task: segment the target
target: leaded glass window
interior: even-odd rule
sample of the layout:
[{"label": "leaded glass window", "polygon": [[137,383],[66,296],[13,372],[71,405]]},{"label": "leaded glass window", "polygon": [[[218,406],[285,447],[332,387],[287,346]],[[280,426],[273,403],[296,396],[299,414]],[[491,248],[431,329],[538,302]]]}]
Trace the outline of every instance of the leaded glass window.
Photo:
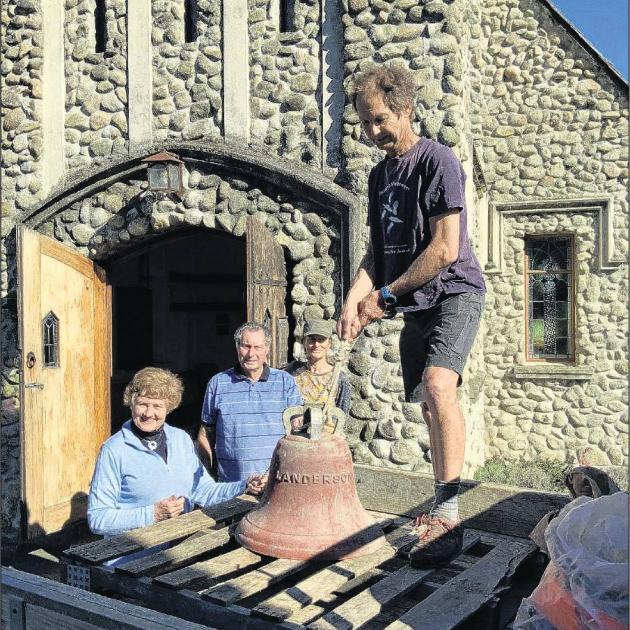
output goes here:
[{"label": "leaded glass window", "polygon": [[44,357],[43,364],[44,367],[59,367],[59,321],[53,312],[49,312],[44,318],[42,322],[43,356]]},{"label": "leaded glass window", "polygon": [[574,306],[573,293],[574,276],[573,241],[571,236],[553,236],[527,237],[526,242],[527,323],[527,359],[549,359],[572,360],[574,356],[573,310]]}]

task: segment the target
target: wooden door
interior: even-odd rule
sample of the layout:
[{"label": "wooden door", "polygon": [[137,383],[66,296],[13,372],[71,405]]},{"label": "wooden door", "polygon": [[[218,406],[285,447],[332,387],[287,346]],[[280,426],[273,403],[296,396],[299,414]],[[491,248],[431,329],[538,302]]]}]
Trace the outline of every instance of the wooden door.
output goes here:
[{"label": "wooden door", "polygon": [[270,232],[257,220],[250,216],[247,223],[246,237],[247,263],[247,319],[257,321],[266,325],[272,333],[272,345],[270,355],[270,363],[272,367],[279,367],[287,363],[288,351],[288,322],[285,305],[287,280],[283,249]]},{"label": "wooden door", "polygon": [[19,312],[22,359],[21,400],[22,492],[27,522],[27,538],[60,530],[64,526],[85,517],[89,485],[99,447],[110,434],[110,408],[109,393],[111,370],[111,297],[103,270],[73,249],[21,226],[18,233]]}]

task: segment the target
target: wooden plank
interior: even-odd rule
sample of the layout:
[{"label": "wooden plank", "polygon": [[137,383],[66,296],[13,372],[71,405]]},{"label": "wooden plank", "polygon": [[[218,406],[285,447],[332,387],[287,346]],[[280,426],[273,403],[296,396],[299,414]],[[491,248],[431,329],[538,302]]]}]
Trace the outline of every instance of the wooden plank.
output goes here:
[{"label": "wooden plank", "polygon": [[64,556],[88,564],[95,565],[126,554],[167,542],[178,540],[203,529],[207,529],[217,524],[246,513],[254,507],[256,500],[248,495],[243,495],[236,498],[202,510],[197,510],[141,528],[124,533],[114,537],[72,547],[64,551]]},{"label": "wooden plank", "polygon": [[250,610],[236,605],[222,606],[203,598],[197,593],[184,589],[176,591],[159,586],[150,578],[143,577],[137,578],[113,572],[104,567],[90,567],[92,588],[112,592],[141,601],[146,606],[195,623],[204,624],[210,623],[218,630],[272,630],[275,626],[267,621],[250,616]]},{"label": "wooden plank", "polygon": [[156,577],[154,581],[161,585],[175,589],[188,588],[195,590],[205,589],[224,576],[245,568],[254,566],[261,562],[261,556],[255,554],[244,548],[240,548],[211,559]]},{"label": "wooden plank", "polygon": [[[406,565],[386,578],[382,580],[348,600],[308,626],[314,630],[328,630],[332,629],[351,630],[358,627],[380,613],[383,607],[411,590],[437,569],[421,569]],[[463,551],[467,550],[479,542],[480,537],[465,532]]]},{"label": "wooden plank", "polygon": [[402,526],[385,536],[389,544],[368,555],[341,561],[325,568],[295,585],[260,603],[252,609],[252,614],[266,618],[280,621],[286,619],[294,620],[293,616],[302,608],[333,592],[350,580],[394,557],[399,550],[411,545],[416,539],[409,527]]},{"label": "wooden plank", "polygon": [[[99,630],[99,627],[87,621],[72,618],[65,614],[60,613],[35,605],[27,604],[25,610],[25,626],[26,630]],[[10,626],[7,630],[12,630]]]},{"label": "wooden plank", "polygon": [[[3,567],[1,575],[3,596],[3,628],[4,626],[4,600],[13,597],[18,597],[26,603],[25,628],[41,630],[48,628],[58,630],[65,628],[88,628],[95,627],[116,630],[154,629],[159,630],[200,630],[207,627],[173,617],[173,616],[71,587],[67,585],[8,567]],[[32,623],[36,619],[40,625]],[[30,614],[27,610],[30,604]]]},{"label": "wooden plank", "polygon": [[116,567],[116,571],[137,577],[142,576],[154,576],[167,571],[176,569],[182,566],[191,564],[195,558],[228,543],[230,539],[229,529],[225,527],[217,531],[213,531],[199,536],[195,535],[175,546],[165,550],[161,550],[150,555],[126,563],[120,566]]},{"label": "wooden plank", "polygon": [[470,568],[455,577],[411,609],[396,621],[387,626],[387,630],[398,630],[426,627],[427,618],[431,620],[431,630],[448,630],[463,622],[498,595],[502,591],[508,588],[511,578],[519,566],[529,557],[535,553],[537,548],[534,543],[525,544],[520,542],[499,544]]},{"label": "wooden plank", "polygon": [[379,579],[385,578],[391,575],[391,571],[387,571],[378,568],[374,568],[367,571],[350,580],[334,591],[334,595],[347,595],[352,591],[357,589],[369,582],[374,582]]},{"label": "wooden plank", "polygon": [[[465,526],[514,536],[527,537],[543,515],[552,510],[562,509],[571,499],[568,495],[540,492],[529,489],[463,480],[459,497],[459,512]],[[416,516],[430,507],[433,496],[434,481],[432,476],[405,471],[354,464],[358,495],[365,508],[400,515]]]},{"label": "wooden plank", "polygon": [[3,591],[1,600],[0,627],[10,630],[25,630],[25,605],[24,601],[20,596]]},{"label": "wooden plank", "polygon": [[262,591],[266,588],[299,571],[308,565],[310,561],[304,560],[278,559],[261,568],[214,586],[201,593],[202,597],[219,604],[225,605],[230,604]]}]

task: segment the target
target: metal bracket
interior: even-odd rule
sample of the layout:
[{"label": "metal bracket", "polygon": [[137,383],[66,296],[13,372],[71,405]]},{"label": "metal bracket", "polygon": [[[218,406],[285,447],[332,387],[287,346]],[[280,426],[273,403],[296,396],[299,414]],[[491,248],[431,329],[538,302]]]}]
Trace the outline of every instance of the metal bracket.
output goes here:
[{"label": "metal bracket", "polygon": [[65,566],[67,570],[66,579],[66,583],[70,586],[78,588],[82,590],[90,591],[90,567],[79,565],[73,565],[69,564]]}]

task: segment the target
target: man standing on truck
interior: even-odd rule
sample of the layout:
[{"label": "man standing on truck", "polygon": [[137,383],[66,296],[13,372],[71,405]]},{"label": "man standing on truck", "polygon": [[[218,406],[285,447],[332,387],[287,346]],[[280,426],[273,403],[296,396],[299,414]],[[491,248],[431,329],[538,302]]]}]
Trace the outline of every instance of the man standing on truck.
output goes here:
[{"label": "man standing on truck", "polygon": [[458,495],[465,448],[465,423],[456,395],[466,361],[478,329],[484,304],[485,284],[467,233],[467,214],[465,200],[465,175],[461,164],[450,148],[414,133],[411,120],[416,88],[413,76],[408,70],[395,66],[380,66],[355,75],[352,97],[364,134],[387,155],[371,171],[368,183],[368,216],[370,243],[346,298],[338,325],[340,339],[353,339],[372,321],[403,312],[404,326],[400,336],[400,351],[406,401],[422,403],[422,414],[428,427],[435,484],[435,497],[430,511],[416,519],[418,539],[409,553],[411,565],[423,567],[435,566],[449,561],[462,551],[463,530],[458,513]]}]

